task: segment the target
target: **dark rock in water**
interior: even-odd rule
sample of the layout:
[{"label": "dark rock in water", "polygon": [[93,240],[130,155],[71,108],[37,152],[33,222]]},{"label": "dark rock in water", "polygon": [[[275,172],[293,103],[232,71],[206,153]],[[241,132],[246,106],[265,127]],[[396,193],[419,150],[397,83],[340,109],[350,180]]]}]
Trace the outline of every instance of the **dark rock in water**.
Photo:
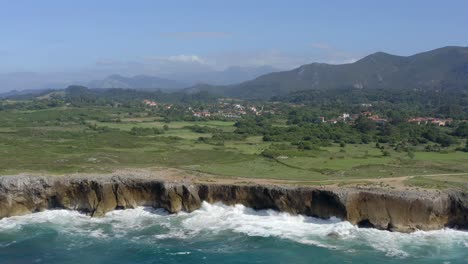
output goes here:
[{"label": "dark rock in water", "polygon": [[336,239],[340,237],[340,236],[338,232],[337,232],[334,231],[329,233],[328,232],[327,237],[334,238]]},{"label": "dark rock in water", "polygon": [[370,219],[364,219],[362,220],[357,223],[358,227],[363,228],[372,228],[376,227],[368,220]]},{"label": "dark rock in water", "polygon": [[450,191],[439,194],[429,194],[424,192],[372,189],[338,188],[325,189],[321,188],[268,185],[264,186],[254,185],[219,184],[211,183],[171,182],[158,180],[147,177],[125,177],[113,176],[91,177],[46,177],[24,176],[2,176],[0,180],[0,218],[57,208],[77,210],[93,216],[101,216],[112,210],[148,206],[156,208],[163,208],[172,213],[183,211],[190,212],[200,208],[202,202],[206,201],[210,203],[219,202],[230,205],[241,204],[256,209],[273,209],[294,214],[300,214],[322,218],[338,217],[360,226],[395,231],[409,232],[416,230],[431,230],[445,227],[464,228],[468,227],[468,194],[461,192]]}]

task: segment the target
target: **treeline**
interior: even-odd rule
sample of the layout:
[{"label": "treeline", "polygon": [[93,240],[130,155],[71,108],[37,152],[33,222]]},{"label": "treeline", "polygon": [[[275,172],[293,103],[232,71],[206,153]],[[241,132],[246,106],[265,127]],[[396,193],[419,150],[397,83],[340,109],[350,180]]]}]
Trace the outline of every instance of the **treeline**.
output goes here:
[{"label": "treeline", "polygon": [[38,100],[38,99],[23,101],[16,101],[12,103],[6,100],[2,101],[0,99],[0,111],[17,110],[38,110],[50,108],[63,106],[66,102],[62,99],[58,98],[50,98],[46,100]]},{"label": "treeline", "polygon": [[120,104],[124,106],[129,106],[141,104],[141,101],[146,99],[158,102],[190,104],[200,102],[214,102],[218,98],[206,92],[201,92],[192,94],[188,94],[183,92],[174,92],[172,93],[164,92],[160,90],[152,91],[129,89],[119,89],[115,88],[109,89],[91,89],[81,86],[71,86],[65,89],[65,93],[64,100],[76,106],[85,105],[105,105]]},{"label": "treeline", "polygon": [[396,111],[411,116],[415,116],[420,115],[424,116],[447,117],[458,119],[468,119],[468,91],[464,90],[413,90],[409,89],[391,90],[346,88],[342,89],[314,90],[309,90],[294,92],[284,96],[271,97],[271,101],[275,101],[299,104],[304,104],[331,108],[350,111],[359,110],[362,104],[372,104],[374,111],[385,113],[389,111]]},{"label": "treeline", "polygon": [[[181,91],[173,92],[164,92],[160,90],[150,90],[120,89],[116,88],[106,89],[92,89],[82,86],[70,86],[64,90],[49,90],[38,93],[15,95],[0,100],[0,110],[37,110],[61,106],[67,104],[78,107],[99,106],[111,106],[132,108],[140,106],[145,99],[155,101],[159,103],[173,103],[189,105],[203,103],[214,103],[219,98],[209,93],[203,91],[195,93],[186,93]],[[16,102],[12,103],[8,100],[13,100]]]},{"label": "treeline", "polygon": [[263,141],[274,142],[289,142],[299,148],[309,149],[315,146],[328,146],[333,143],[350,144],[386,143],[397,146],[424,146],[428,144],[435,144],[431,150],[444,148],[458,144],[468,136],[468,124],[463,122],[457,125],[453,128],[442,128],[432,125],[419,125],[403,122],[395,125],[390,123],[378,124],[371,120],[365,117],[359,117],[352,126],[342,122],[334,124],[324,123],[315,123],[308,119],[298,118],[292,114],[289,117],[288,126],[274,126],[270,118],[258,117],[246,117],[239,121],[235,124],[236,128],[235,133],[251,136],[263,136]]}]

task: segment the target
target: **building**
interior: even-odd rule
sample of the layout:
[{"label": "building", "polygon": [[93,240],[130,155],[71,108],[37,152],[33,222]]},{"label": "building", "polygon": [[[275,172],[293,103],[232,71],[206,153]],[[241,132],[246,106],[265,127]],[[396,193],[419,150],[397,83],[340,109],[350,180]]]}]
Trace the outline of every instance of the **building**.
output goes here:
[{"label": "building", "polygon": [[196,117],[210,117],[211,115],[212,114],[208,111],[199,111],[197,112],[193,112],[193,116]]},{"label": "building", "polygon": [[242,110],[245,108],[243,106],[239,104],[235,104],[234,107],[236,109]]},{"label": "building", "polygon": [[239,118],[242,116],[232,113],[227,113],[222,115],[224,116],[222,117],[229,118]]},{"label": "building", "polygon": [[255,106],[252,106],[248,108],[250,111],[257,115],[259,114]]},{"label": "building", "polygon": [[367,118],[373,121],[378,124],[382,124],[380,125],[387,123],[388,121],[387,119],[381,118],[377,115],[374,115],[370,116]]},{"label": "building", "polygon": [[433,117],[428,118],[422,117],[417,117],[408,119],[409,124],[410,123],[414,123],[419,125],[432,124],[439,126],[445,126],[451,124],[453,121],[454,120],[450,118],[446,119],[432,118]]},{"label": "building", "polygon": [[154,107],[158,105],[157,102],[149,100],[143,100],[143,103],[148,106]]}]

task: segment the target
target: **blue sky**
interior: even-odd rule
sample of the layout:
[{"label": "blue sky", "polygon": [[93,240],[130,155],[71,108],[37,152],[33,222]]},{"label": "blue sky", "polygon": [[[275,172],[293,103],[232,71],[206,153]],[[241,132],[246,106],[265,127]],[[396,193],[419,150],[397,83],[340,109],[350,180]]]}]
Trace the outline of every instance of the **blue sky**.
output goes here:
[{"label": "blue sky", "polygon": [[172,1],[142,0],[135,1],[103,0],[28,0],[0,0],[0,74],[19,72],[89,72],[106,73],[115,72],[133,74],[143,73],[164,74],[177,71],[189,71],[194,68],[221,69],[231,65],[251,66],[268,65],[284,69],[296,67],[305,63],[316,62],[341,63],[353,61],[373,52],[382,51],[402,55],[407,55],[448,45],[468,46],[468,1],[395,0],[391,1],[326,1],[298,0],[280,1],[242,0],[230,1],[214,0]]}]

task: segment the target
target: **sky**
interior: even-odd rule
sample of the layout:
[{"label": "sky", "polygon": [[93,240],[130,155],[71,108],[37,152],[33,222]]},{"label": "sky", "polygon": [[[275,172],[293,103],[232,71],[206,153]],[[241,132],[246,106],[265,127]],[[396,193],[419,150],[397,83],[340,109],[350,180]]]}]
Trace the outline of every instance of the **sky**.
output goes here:
[{"label": "sky", "polygon": [[[320,62],[337,64],[352,62],[374,52],[381,51],[399,55],[408,55],[448,45],[468,46],[468,0],[443,1],[421,0],[407,0],[377,1],[373,0],[349,1],[330,0],[326,1],[300,0],[277,1],[273,0],[194,0],[190,1],[126,0],[40,0],[0,0],[0,86],[6,78],[12,83],[33,73],[39,80],[45,76],[57,82],[72,78],[97,78],[106,74],[117,73],[126,75],[145,74],[166,76],[178,72],[221,70],[231,66],[254,67],[266,65],[281,69],[291,69],[307,63]],[[35,82],[34,78],[27,81]]]}]

